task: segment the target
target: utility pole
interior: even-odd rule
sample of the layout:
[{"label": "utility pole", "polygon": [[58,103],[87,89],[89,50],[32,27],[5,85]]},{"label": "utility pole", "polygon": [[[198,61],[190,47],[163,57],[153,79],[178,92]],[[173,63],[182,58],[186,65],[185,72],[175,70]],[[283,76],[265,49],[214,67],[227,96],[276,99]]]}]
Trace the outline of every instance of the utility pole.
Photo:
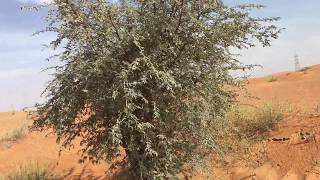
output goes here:
[{"label": "utility pole", "polygon": [[299,56],[296,54],[294,57],[295,71],[299,71],[301,67],[300,68]]}]

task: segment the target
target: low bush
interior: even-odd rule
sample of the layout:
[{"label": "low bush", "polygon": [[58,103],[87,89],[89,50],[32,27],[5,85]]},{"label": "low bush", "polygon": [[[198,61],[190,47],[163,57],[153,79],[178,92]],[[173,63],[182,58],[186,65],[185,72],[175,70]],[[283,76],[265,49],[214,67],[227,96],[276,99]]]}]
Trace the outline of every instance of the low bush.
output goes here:
[{"label": "low bush", "polygon": [[220,150],[221,154],[215,154],[211,160],[211,162],[215,161],[215,164],[224,168],[233,167],[245,164],[249,166],[257,166],[267,160],[266,157],[264,144],[262,140],[266,139],[270,131],[275,129],[277,124],[286,117],[287,114],[293,112],[293,108],[287,104],[277,103],[268,103],[258,107],[252,106],[235,106],[231,109],[220,123],[216,123],[218,131],[212,131],[218,133],[215,141]]}]

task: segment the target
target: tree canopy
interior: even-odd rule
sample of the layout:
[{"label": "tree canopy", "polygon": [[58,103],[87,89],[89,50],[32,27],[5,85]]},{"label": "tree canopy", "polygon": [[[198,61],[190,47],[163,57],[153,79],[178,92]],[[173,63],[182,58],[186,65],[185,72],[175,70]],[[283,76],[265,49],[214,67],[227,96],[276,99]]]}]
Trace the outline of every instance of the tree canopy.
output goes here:
[{"label": "tree canopy", "polygon": [[63,63],[54,67],[55,73],[45,92],[47,99],[44,103],[37,106],[33,128],[41,130],[52,130],[64,147],[72,147],[75,139],[80,137],[82,148],[82,160],[88,159],[93,162],[108,161],[127,170],[134,179],[164,179],[175,177],[179,173],[188,173],[193,170],[195,162],[204,161],[209,154],[220,152],[218,140],[223,132],[224,124],[223,119],[224,115],[235,100],[236,92],[226,86],[240,86],[239,80],[231,75],[232,71],[245,70],[253,66],[240,63],[229,50],[253,47],[258,43],[268,47],[271,40],[277,38],[279,30],[273,23],[279,18],[263,18],[250,16],[250,10],[263,7],[259,5],[243,5],[235,7],[229,7],[216,0],[127,0],[117,1],[95,0],[53,0],[47,17],[48,27],[40,32],[54,32],[58,36],[50,45],[63,50],[53,58],[57,58]]}]

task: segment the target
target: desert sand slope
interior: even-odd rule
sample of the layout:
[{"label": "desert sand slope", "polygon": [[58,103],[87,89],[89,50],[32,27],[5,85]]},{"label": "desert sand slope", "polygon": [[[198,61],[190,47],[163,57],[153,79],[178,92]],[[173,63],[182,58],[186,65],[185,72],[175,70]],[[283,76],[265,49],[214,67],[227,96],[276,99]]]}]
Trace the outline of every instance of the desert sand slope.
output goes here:
[{"label": "desert sand slope", "polygon": [[[279,123],[274,131],[269,133],[270,139],[273,137],[289,137],[293,140],[285,143],[269,141],[265,141],[265,146],[266,154],[270,162],[255,169],[247,170],[243,168],[238,168],[230,179],[252,179],[254,174],[255,179],[275,180],[279,179],[284,180],[315,180],[320,179],[320,131],[320,65],[315,65],[296,72],[289,72],[277,73],[269,76],[250,79],[247,85],[248,92],[257,99],[240,99],[246,104],[256,105],[271,102],[284,102],[300,109],[300,113],[289,116]],[[299,135],[302,130],[313,135],[309,140],[302,139]]]},{"label": "desert sand slope", "polygon": [[[28,134],[24,137],[16,142],[9,148],[0,146],[0,174],[4,174],[18,167],[19,165],[24,164],[29,162],[34,163],[39,163],[39,165],[45,165],[50,164],[53,168],[54,174],[56,174],[59,179],[104,179],[104,173],[107,168],[106,164],[97,165],[93,165],[90,163],[78,164],[79,155],[77,155],[77,150],[80,147],[75,147],[75,149],[71,151],[63,151],[61,157],[58,156],[59,147],[56,143],[54,136],[50,136],[46,137],[44,133],[33,132]],[[6,132],[6,130],[14,129],[20,126],[24,122],[26,121],[27,117],[26,113],[15,113],[14,115],[11,113],[0,113],[0,132]]]},{"label": "desert sand slope", "polygon": [[[261,99],[256,102],[261,103],[264,101],[286,101],[295,105],[306,108],[309,110],[315,110],[320,104],[320,65],[315,65],[307,68],[298,72],[291,72],[279,73],[264,77],[260,78],[256,78],[249,80],[249,83],[247,87],[250,93],[255,96]],[[275,79],[271,82],[269,81],[271,78]]]}]

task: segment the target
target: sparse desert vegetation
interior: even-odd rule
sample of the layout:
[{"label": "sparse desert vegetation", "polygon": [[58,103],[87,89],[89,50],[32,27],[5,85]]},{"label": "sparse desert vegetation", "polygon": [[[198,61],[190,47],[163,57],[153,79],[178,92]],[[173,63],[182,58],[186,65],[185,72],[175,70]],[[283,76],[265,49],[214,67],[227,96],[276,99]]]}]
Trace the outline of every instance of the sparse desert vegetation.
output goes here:
[{"label": "sparse desert vegetation", "polygon": [[17,168],[10,171],[2,175],[1,173],[0,176],[0,180],[49,180],[54,178],[54,177],[52,173],[52,168],[50,164],[40,164],[36,162],[30,162],[19,165],[17,165]]},{"label": "sparse desert vegetation", "polygon": [[227,163],[231,166],[240,162],[244,164],[251,165],[255,164],[257,160],[261,163],[266,158],[264,154],[260,152],[258,157],[253,158],[253,152],[257,153],[256,150],[252,149],[255,145],[261,146],[261,142],[267,140],[271,132],[277,129],[279,123],[285,119],[292,112],[292,108],[288,104],[284,103],[269,102],[262,105],[256,106],[236,106],[228,112],[226,116],[224,121],[229,124],[227,130],[221,132],[221,141],[217,141],[220,147],[223,147],[223,159],[227,157]]},{"label": "sparse desert vegetation", "polygon": [[288,113],[292,112],[292,108],[288,104],[280,103],[267,103],[260,106],[252,106],[238,107],[227,114],[227,118],[230,120],[241,136],[245,137],[251,140],[262,140],[268,135],[267,133],[273,130],[280,121],[283,120]]},{"label": "sparse desert vegetation", "polygon": [[274,82],[278,80],[275,76],[270,76],[267,81],[270,82]]},{"label": "sparse desert vegetation", "polygon": [[0,135],[0,146],[10,147],[11,145],[19,140],[25,136],[29,131],[29,129],[30,123],[23,123],[23,124],[16,128],[11,130],[8,132],[2,132],[1,131],[2,135]]}]

